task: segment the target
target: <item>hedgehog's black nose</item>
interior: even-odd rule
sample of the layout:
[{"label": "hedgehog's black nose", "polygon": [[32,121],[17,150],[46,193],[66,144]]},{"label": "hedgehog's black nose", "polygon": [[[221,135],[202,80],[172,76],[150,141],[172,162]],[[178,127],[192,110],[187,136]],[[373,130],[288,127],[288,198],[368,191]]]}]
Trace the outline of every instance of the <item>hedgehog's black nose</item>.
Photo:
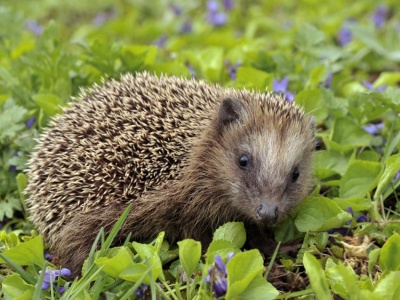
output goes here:
[{"label": "hedgehog's black nose", "polygon": [[263,223],[267,223],[272,224],[276,222],[277,222],[278,216],[278,207],[274,204],[267,203],[263,203],[257,207],[256,212],[257,219],[258,219]]}]

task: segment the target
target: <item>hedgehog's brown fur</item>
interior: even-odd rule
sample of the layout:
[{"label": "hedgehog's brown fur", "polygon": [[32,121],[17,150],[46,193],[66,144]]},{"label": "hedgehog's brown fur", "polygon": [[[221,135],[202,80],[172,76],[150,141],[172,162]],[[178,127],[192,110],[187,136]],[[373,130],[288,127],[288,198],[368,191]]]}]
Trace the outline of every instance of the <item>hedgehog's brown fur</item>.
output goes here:
[{"label": "hedgehog's brown fur", "polygon": [[[47,243],[72,271],[77,274],[101,226],[108,231],[129,203],[133,203],[133,208],[119,235],[121,242],[130,232],[133,239],[142,240],[154,237],[159,231],[165,231],[168,241],[191,237],[207,244],[211,240],[213,231],[220,225],[229,221],[244,221],[248,233],[249,245],[261,248],[268,247],[264,225],[282,219],[309,191],[311,183],[311,158],[314,146],[312,118],[278,96],[243,90],[226,89],[200,81],[166,77],[158,78],[147,73],[122,76],[121,81],[112,80],[83,93],[80,101],[75,101],[51,122],[51,127],[41,137],[29,163],[28,203],[32,221],[44,236]],[[244,153],[252,163],[245,168],[238,166],[238,160]],[[260,218],[260,203],[264,205],[268,218]],[[299,171],[299,179],[295,180],[294,170]]]}]

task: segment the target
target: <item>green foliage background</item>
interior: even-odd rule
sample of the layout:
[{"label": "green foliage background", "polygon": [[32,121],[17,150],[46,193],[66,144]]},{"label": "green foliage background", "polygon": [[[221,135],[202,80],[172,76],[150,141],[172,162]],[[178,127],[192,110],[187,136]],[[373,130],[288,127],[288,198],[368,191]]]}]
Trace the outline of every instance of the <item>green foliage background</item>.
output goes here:
[{"label": "green foliage background", "polygon": [[[315,295],[320,300],[335,294],[345,299],[396,299],[394,284],[400,275],[398,179],[393,180],[400,169],[400,120],[400,7],[396,1],[336,1],[324,2],[312,0],[289,1],[233,1],[233,10],[224,8],[223,1],[219,1],[219,10],[226,15],[226,23],[218,27],[207,21],[207,1],[102,0],[98,1],[15,0],[0,2],[0,230],[0,250],[14,258],[14,269],[2,268],[0,280],[19,291],[10,298],[39,296],[51,298],[59,297],[54,293],[42,295],[35,285],[40,278],[37,271],[44,266],[43,243],[27,219],[23,190],[27,180],[23,172],[37,137],[53,116],[74,97],[78,97],[80,87],[87,88],[105,78],[118,78],[121,73],[145,70],[156,73],[198,78],[228,86],[271,91],[276,80],[287,78],[289,82],[287,90],[296,95],[295,102],[317,117],[319,143],[315,161],[316,189],[303,203],[296,213],[276,230],[276,238],[284,242],[304,237],[301,251],[294,258],[279,254],[276,262],[289,274],[302,274],[304,251],[304,264],[310,289],[281,290],[294,296]],[[259,277],[247,277],[248,285],[232,288],[225,297],[255,299],[267,285]],[[93,290],[89,284],[98,273],[89,272],[80,282],[70,283],[79,290],[68,294],[90,297],[103,293],[105,285]],[[212,254],[238,252],[238,248],[222,237],[212,250]],[[205,297],[207,288],[198,283],[187,289],[186,297]],[[210,259],[201,267],[193,265],[198,258],[186,257],[183,250],[177,256],[192,263],[183,270],[202,270],[214,262]],[[383,6],[388,12],[381,27],[371,20],[374,12]],[[332,233],[331,228],[343,228],[355,236],[351,240],[342,233]],[[340,42],[343,28],[350,34],[350,41],[344,45]],[[118,290],[109,290],[110,298],[130,289],[120,285]],[[117,250],[118,257],[128,257],[137,251]],[[365,126],[379,126],[375,133],[367,132]],[[107,279],[118,277],[115,270],[109,270]],[[24,260],[17,260],[20,255],[27,255],[26,249],[34,249]],[[16,270],[17,265],[27,266],[26,271]],[[96,262],[101,266],[107,263],[104,259]],[[162,251],[152,249],[153,256]],[[322,275],[325,283],[317,282]],[[178,7],[181,11],[178,15],[174,8]]]}]

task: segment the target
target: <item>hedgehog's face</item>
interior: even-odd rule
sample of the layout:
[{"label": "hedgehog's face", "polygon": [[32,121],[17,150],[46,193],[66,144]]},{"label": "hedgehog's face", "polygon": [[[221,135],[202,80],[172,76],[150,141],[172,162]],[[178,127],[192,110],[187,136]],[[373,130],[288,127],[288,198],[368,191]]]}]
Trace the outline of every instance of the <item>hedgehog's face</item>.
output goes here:
[{"label": "hedgehog's face", "polygon": [[284,218],[290,210],[294,207],[309,193],[312,180],[311,160],[314,147],[313,121],[305,115],[301,121],[294,118],[277,122],[277,118],[262,112],[251,112],[242,101],[235,99],[226,99],[221,103],[218,125],[218,130],[222,138],[221,146],[225,152],[223,163],[226,167],[220,169],[228,170],[222,177],[229,186],[232,204],[236,208],[248,218],[259,223],[272,225]]}]

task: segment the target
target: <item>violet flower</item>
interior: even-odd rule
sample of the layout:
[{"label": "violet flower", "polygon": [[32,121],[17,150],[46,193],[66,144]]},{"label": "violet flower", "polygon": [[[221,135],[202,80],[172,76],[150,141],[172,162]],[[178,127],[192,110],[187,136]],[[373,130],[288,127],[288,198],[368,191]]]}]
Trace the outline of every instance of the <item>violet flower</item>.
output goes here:
[{"label": "violet flower", "polygon": [[219,4],[214,0],[209,0],[207,3],[207,21],[211,24],[216,27],[219,27],[225,25],[227,21],[227,15],[219,10]]},{"label": "violet flower", "polygon": [[232,10],[234,6],[233,0],[223,0],[223,4],[225,9],[228,11]]},{"label": "violet flower", "polygon": [[28,129],[30,129],[34,124],[36,120],[37,119],[33,116],[29,118],[25,123],[25,127]]},{"label": "violet flower", "polygon": [[[70,270],[66,268],[62,268],[61,270],[47,270],[45,271],[44,280],[41,287],[42,290],[46,290],[50,288],[52,285],[55,289],[57,288],[56,281],[59,275],[60,276],[71,276],[71,272]],[[57,291],[61,294],[65,291],[65,287],[60,286]],[[39,270],[39,274],[43,273]]]},{"label": "violet flower", "polygon": [[153,44],[160,48],[166,47],[165,46],[168,38],[165,34],[161,36],[159,37],[161,38],[159,38],[153,42]]},{"label": "violet flower", "polygon": [[287,102],[291,102],[295,99],[294,98],[295,95],[287,90],[288,86],[288,79],[289,78],[285,77],[281,80],[274,80],[273,83],[273,91],[275,92],[284,94]]},{"label": "violet flower", "polygon": [[[343,227],[339,227],[341,228],[333,228],[327,231],[328,233],[332,234],[336,232],[342,235],[343,236],[351,236],[353,235],[351,229],[349,228]],[[355,218],[357,223],[362,222],[368,222],[369,220],[369,218],[363,214],[361,214]],[[354,213],[352,207],[348,207],[346,210],[346,212],[350,213],[352,217],[354,217]],[[346,223],[347,226],[350,226],[352,222],[352,220],[351,220]]]},{"label": "violet flower", "polygon": [[400,177],[400,169],[395,176],[394,179],[394,181],[397,181]]},{"label": "violet flower", "polygon": [[36,36],[40,36],[41,35],[43,31],[43,27],[36,21],[32,20],[27,20],[25,23],[25,28],[26,28],[30,31],[34,33]]},{"label": "violet flower", "polygon": [[146,284],[141,284],[138,289],[137,288],[134,292],[134,296],[135,295],[140,299],[145,299],[145,294],[149,286]]},{"label": "violet flower", "polygon": [[329,73],[326,79],[323,84],[323,85],[326,89],[330,89],[332,84],[333,77],[333,73]]},{"label": "violet flower", "polygon": [[182,9],[179,5],[175,4],[173,4],[170,6],[175,16],[180,16],[182,13]]},{"label": "violet flower", "polygon": [[208,275],[205,279],[206,283],[211,284],[216,298],[218,298],[226,294],[228,286],[227,279],[227,273],[226,264],[234,255],[235,254],[232,252],[228,254],[228,255],[226,263],[224,263],[221,257],[222,256],[217,255],[215,256],[215,260],[213,266],[210,267],[208,271]]},{"label": "violet flower", "polygon": [[388,7],[384,5],[379,5],[374,12],[371,18],[372,21],[376,28],[380,28],[384,26],[388,17]]},{"label": "violet flower", "polygon": [[342,26],[337,35],[336,38],[340,46],[343,47],[350,43],[352,39],[352,33],[350,29],[345,25],[343,26]]},{"label": "violet flower", "polygon": [[[17,167],[14,165],[10,165],[9,170],[7,171],[12,172],[13,172],[17,171]],[[18,153],[19,152],[15,151],[14,150],[13,157],[18,157]]]},{"label": "violet flower", "polygon": [[376,135],[381,131],[383,127],[383,123],[381,121],[380,123],[374,124],[369,124],[364,126],[363,129],[367,132],[372,135]]},{"label": "violet flower", "polygon": [[[361,214],[356,217],[356,221],[357,223],[362,222],[368,222],[369,220],[369,218],[363,214]],[[348,212],[352,215],[353,218],[354,216],[354,215],[352,207],[349,207],[345,210]],[[346,224],[349,225],[351,224],[351,221],[350,221]]]},{"label": "violet flower", "polygon": [[44,256],[46,260],[51,262],[53,259],[55,255],[46,251],[44,252]]},{"label": "violet flower", "polygon": [[187,63],[186,65],[189,71],[192,78],[195,78],[196,77],[196,73],[192,65],[191,65]]},{"label": "violet flower", "polygon": [[105,23],[107,21],[115,17],[115,12],[113,11],[105,11],[97,13],[92,22],[92,23],[95,27],[99,27]]},{"label": "violet flower", "polygon": [[237,62],[234,66],[228,59],[227,61],[226,59],[225,64],[228,70],[231,80],[236,80],[236,76],[237,70],[242,64],[241,62]]},{"label": "violet flower", "polygon": [[384,85],[383,85],[375,89],[373,86],[373,84],[369,82],[365,81],[363,81],[362,84],[365,87],[370,91],[373,92],[377,92],[377,93],[382,92],[388,88]]},{"label": "violet flower", "polygon": [[357,224],[358,223],[363,222],[369,222],[369,218],[363,214],[359,215],[356,219]]},{"label": "violet flower", "polygon": [[191,33],[193,30],[191,21],[187,19],[187,20],[184,21],[181,26],[179,31],[181,32],[179,33]]}]

